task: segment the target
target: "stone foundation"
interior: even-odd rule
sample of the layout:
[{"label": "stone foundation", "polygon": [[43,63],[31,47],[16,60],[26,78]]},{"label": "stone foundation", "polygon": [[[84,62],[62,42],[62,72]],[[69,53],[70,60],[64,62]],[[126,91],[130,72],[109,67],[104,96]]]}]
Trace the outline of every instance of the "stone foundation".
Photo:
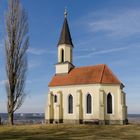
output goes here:
[{"label": "stone foundation", "polygon": [[50,120],[45,120],[46,125],[47,124],[49,124],[53,123],[53,119],[48,119]]},{"label": "stone foundation", "polygon": [[120,125],[124,125],[128,124],[128,120],[127,119],[125,120],[65,120],[67,119],[63,120],[63,119],[58,120],[50,119],[51,120],[46,120],[46,123],[51,124],[52,123],[56,123],[57,125],[57,123],[72,124],[92,124],[107,125],[114,125],[112,124],[116,125],[116,124]]},{"label": "stone foundation", "polygon": [[124,125],[128,124],[128,120],[127,119],[125,120],[99,120],[99,124],[102,125],[114,125],[112,124],[116,125],[116,124],[120,125]]},{"label": "stone foundation", "polygon": [[82,124],[83,122],[83,120],[66,120],[66,119],[62,121],[66,124]]},{"label": "stone foundation", "polygon": [[59,123],[63,123],[63,119],[57,120],[59,119],[55,119],[54,121],[53,119],[53,123],[57,123],[55,124]]}]

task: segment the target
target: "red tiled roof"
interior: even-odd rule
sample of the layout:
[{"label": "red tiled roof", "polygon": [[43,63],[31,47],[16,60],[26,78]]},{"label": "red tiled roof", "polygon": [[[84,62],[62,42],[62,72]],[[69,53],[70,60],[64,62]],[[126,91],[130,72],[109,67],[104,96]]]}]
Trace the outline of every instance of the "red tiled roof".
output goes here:
[{"label": "red tiled roof", "polygon": [[56,75],[54,76],[49,84],[49,87],[58,86],[64,86],[73,85],[90,84],[121,84],[121,83],[118,79],[112,72],[108,67],[107,65],[103,64],[99,65],[91,66],[82,67],[78,67],[74,68],[67,74],[62,74]]}]

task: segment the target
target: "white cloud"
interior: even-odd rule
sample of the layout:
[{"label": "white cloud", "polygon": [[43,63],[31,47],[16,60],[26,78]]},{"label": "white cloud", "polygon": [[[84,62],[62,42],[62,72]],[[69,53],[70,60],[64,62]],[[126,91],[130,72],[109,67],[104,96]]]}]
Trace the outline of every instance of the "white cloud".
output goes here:
[{"label": "white cloud", "polygon": [[31,84],[32,82],[32,80],[26,80],[26,84]]},{"label": "white cloud", "polygon": [[134,35],[140,34],[140,9],[130,9],[132,10],[128,10],[120,11],[121,12],[116,11],[113,13],[109,13],[109,11],[98,11],[93,13],[89,16],[85,17],[84,21],[82,22],[86,21],[86,27],[88,26],[90,31],[95,33],[96,32],[106,32],[106,35],[118,37],[120,38],[127,37]]},{"label": "white cloud", "polygon": [[4,43],[4,39],[3,39],[1,40],[0,41],[0,52],[3,53],[4,51],[4,46],[5,48],[4,44],[5,45]]},{"label": "white cloud", "polygon": [[[140,44],[137,39],[137,42],[132,41],[131,43],[123,39],[125,38],[129,39],[131,40],[136,38],[133,36],[137,35],[138,38],[140,35],[140,9],[124,9],[119,11],[113,10],[115,11],[111,12],[108,10],[103,10],[91,12],[89,15],[87,15],[80,19],[78,21],[79,24],[82,23],[85,27],[89,32],[94,33],[100,33],[101,35],[105,35],[110,41],[113,45],[114,46],[108,46],[105,50],[105,48],[101,46],[105,45],[103,43],[99,43],[100,45],[100,50],[98,49],[93,48],[91,44],[94,44],[94,46],[96,42],[98,39],[98,37],[96,38],[97,40],[93,41],[94,39],[91,37],[85,40],[81,40],[81,42],[76,44],[79,46],[85,46],[87,47],[82,50],[86,53],[78,53],[80,54],[76,57],[77,59],[84,58],[90,58],[94,56],[92,55],[98,55],[112,53],[119,52],[123,52],[123,51],[131,48],[132,49],[140,48]],[[104,40],[102,41],[106,42],[105,38],[103,38]]]},{"label": "white cloud", "polygon": [[36,55],[41,55],[47,52],[45,51],[47,50],[42,49],[30,48],[28,49],[28,53]]},{"label": "white cloud", "polygon": [[[76,57],[77,59],[84,58],[90,58],[94,56],[95,55],[109,54],[113,53],[122,52],[128,50],[132,49],[130,50],[134,50],[138,51],[136,50],[140,51],[137,49],[140,49],[140,43],[134,43],[136,44],[131,44],[126,46],[114,48],[105,49],[97,50],[94,48],[92,48],[88,47],[85,52],[84,54],[81,54]],[[84,52],[84,49],[83,50]]]},{"label": "white cloud", "polygon": [[106,54],[111,53],[122,51],[130,48],[131,47],[121,47],[117,48],[109,49],[104,50],[100,50],[98,51],[94,49],[92,50],[93,49],[89,50],[89,53],[87,54],[80,55],[75,58],[79,58],[77,59],[82,58],[89,58],[93,56],[94,55]]},{"label": "white cloud", "polygon": [[4,47],[4,43],[2,42],[0,42],[0,48]]},{"label": "white cloud", "polygon": [[93,53],[93,55],[98,54],[104,54],[116,52],[128,49],[128,47],[119,47],[121,48],[116,48],[105,50],[96,51],[90,54],[92,55]]},{"label": "white cloud", "polygon": [[46,49],[38,48],[29,48],[28,51],[28,53],[35,55],[40,55],[47,54],[51,53],[49,54],[55,54],[57,52],[55,51],[51,51]]},{"label": "white cloud", "polygon": [[35,68],[40,66],[40,63],[36,61],[31,61],[33,60],[29,61],[28,66],[29,69]]},{"label": "white cloud", "polygon": [[9,81],[6,80],[1,80],[0,82],[0,86],[6,85],[5,84]]}]

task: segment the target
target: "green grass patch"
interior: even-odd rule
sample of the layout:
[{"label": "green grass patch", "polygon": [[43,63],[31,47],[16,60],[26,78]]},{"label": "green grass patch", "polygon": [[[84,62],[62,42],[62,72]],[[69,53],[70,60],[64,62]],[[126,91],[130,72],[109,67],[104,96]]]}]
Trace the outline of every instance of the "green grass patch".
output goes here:
[{"label": "green grass patch", "polygon": [[69,139],[78,140],[94,140],[92,139],[99,140],[117,140],[121,139],[128,140],[140,140],[140,125],[68,125],[64,124],[58,125],[57,124],[49,125],[45,124],[47,125],[22,125],[16,126],[10,127],[12,126],[0,126],[0,140],[44,140],[65,140]]}]

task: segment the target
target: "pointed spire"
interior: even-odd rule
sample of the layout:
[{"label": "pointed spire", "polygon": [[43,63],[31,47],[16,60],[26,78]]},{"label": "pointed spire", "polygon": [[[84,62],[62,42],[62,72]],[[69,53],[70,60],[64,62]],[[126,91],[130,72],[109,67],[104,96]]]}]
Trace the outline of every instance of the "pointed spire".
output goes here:
[{"label": "pointed spire", "polygon": [[68,13],[66,9],[65,8],[64,17],[65,17],[62,29],[60,37],[58,44],[58,45],[63,44],[67,44],[72,46],[73,48],[73,45],[70,32],[67,19],[67,15]]}]

